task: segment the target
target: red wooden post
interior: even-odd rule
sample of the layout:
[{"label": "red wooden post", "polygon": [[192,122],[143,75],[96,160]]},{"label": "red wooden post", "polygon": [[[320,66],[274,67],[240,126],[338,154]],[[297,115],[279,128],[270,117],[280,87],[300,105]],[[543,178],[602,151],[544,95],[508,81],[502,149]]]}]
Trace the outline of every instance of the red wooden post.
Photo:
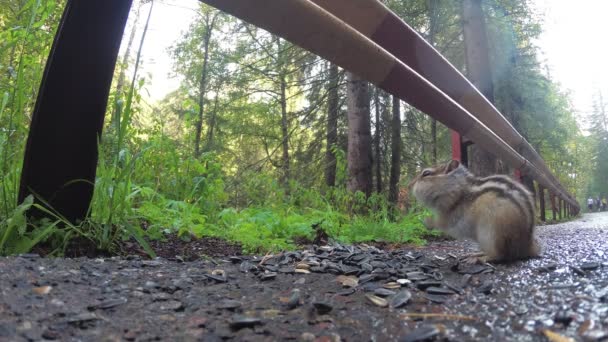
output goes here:
[{"label": "red wooden post", "polygon": [[462,160],[461,138],[459,133],[453,130],[450,130],[451,132],[452,157],[453,160],[463,161]]},{"label": "red wooden post", "polygon": [[522,173],[520,169],[516,169],[514,170],[514,174],[513,176],[517,181],[522,182]]},{"label": "red wooden post", "polygon": [[461,135],[457,132],[453,130],[451,130],[452,159],[460,161],[462,165],[468,166],[468,161],[467,144],[464,143]]}]

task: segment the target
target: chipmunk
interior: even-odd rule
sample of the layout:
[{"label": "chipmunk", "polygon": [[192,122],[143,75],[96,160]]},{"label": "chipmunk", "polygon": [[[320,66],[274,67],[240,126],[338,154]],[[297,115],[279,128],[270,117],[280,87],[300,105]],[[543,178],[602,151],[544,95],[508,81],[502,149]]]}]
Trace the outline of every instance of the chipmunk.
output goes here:
[{"label": "chipmunk", "polygon": [[482,253],[473,254],[467,261],[472,262],[505,262],[539,255],[541,249],[534,237],[535,215],[535,208],[532,195],[525,187],[507,176],[497,175],[481,178],[476,177],[455,159],[446,164],[423,170],[412,182],[414,196],[436,214],[436,218],[425,221],[427,227],[441,230],[458,239],[470,239],[478,242]]}]

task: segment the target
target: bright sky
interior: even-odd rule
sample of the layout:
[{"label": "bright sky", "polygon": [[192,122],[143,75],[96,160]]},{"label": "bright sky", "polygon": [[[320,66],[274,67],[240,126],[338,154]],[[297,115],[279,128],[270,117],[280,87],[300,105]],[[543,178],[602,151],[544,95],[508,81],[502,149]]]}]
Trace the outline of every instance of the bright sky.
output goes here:
[{"label": "bright sky", "polygon": [[592,97],[599,88],[604,94],[608,94],[608,48],[606,16],[608,12],[608,0],[535,0],[541,10],[545,10],[545,17],[544,32],[539,42],[540,47],[544,52],[543,57],[549,66],[551,74],[561,84],[562,88],[570,91],[573,104],[579,115],[588,113],[591,109]]},{"label": "bright sky", "polygon": [[[589,112],[593,95],[598,88],[608,95],[608,28],[604,20],[608,10],[608,0],[534,0],[545,17],[544,31],[538,43],[543,51],[541,57],[548,65],[552,77],[559,82],[564,90],[570,91],[573,104],[579,115]],[[179,84],[179,79],[169,77],[171,69],[171,61],[166,50],[179,38],[196,16],[197,0],[156,0],[148,34],[143,51],[143,73],[152,75],[152,82],[146,87],[149,93],[149,100],[154,101],[163,98],[165,94],[177,88]],[[141,31],[150,5],[144,5],[139,25]],[[138,37],[133,47],[135,51],[139,41]]]}]

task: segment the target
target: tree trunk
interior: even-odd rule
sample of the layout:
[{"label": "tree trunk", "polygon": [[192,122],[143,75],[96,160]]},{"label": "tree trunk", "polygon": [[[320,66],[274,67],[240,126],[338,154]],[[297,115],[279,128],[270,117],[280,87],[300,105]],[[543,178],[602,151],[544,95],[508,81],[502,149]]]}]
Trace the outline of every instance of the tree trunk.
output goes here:
[{"label": "tree trunk", "polygon": [[[139,19],[142,2],[138,1],[132,28],[130,33],[129,38],[121,64],[121,70],[117,81],[116,94],[117,99],[121,97],[122,93],[126,80],[126,73],[128,65],[128,62],[132,46],[137,30],[137,26]],[[114,115],[117,113],[115,111]]]},{"label": "tree trunk", "polygon": [[374,96],[375,106],[375,126],[374,147],[375,151],[374,160],[375,167],[376,189],[377,194],[382,192],[382,184],[381,161],[381,149],[380,145],[381,141],[381,128],[380,121],[381,123],[380,114],[380,98],[379,94],[380,90],[376,87]]},{"label": "tree trunk", "polygon": [[391,134],[391,168],[389,186],[389,202],[396,206],[399,199],[399,183],[401,168],[401,126],[400,103],[399,99],[393,95],[392,104],[393,109],[392,111]]},{"label": "tree trunk", "polygon": [[209,125],[207,135],[207,145],[206,149],[207,151],[211,151],[214,147],[214,137],[215,129],[217,118],[217,113],[219,105],[219,89],[217,89],[214,101],[214,106],[212,114],[209,121]]},{"label": "tree trunk", "polygon": [[351,72],[347,73],[348,85],[347,89],[348,123],[348,153],[347,157],[348,171],[348,176],[347,189],[353,192],[360,191],[369,196],[372,190],[372,155],[370,117],[370,104],[369,87],[367,82]]},{"label": "tree trunk", "polygon": [[326,162],[325,177],[327,186],[331,187],[335,186],[336,174],[336,157],[332,150],[332,149],[337,143],[337,134],[339,103],[338,81],[339,75],[338,66],[332,63],[329,68],[328,102],[328,112],[326,134]]},{"label": "tree trunk", "polygon": [[[481,0],[463,0],[463,28],[464,36],[466,65],[468,78],[477,88],[490,102],[494,103],[494,93],[491,68],[489,58],[489,52],[484,15],[481,5]],[[471,148],[471,152],[469,158],[470,163],[469,167],[472,172],[480,176],[485,176],[496,173],[497,169],[497,158],[492,154],[482,149],[478,145],[474,144]]]},{"label": "tree trunk", "polygon": [[281,120],[282,148],[282,162],[281,166],[282,170],[282,174],[281,181],[288,193],[288,188],[290,177],[290,167],[289,144],[289,127],[287,108],[287,85],[284,67],[284,59],[282,55],[282,50],[281,39],[277,38],[276,42],[277,46],[277,56],[279,77],[280,89]]},{"label": "tree trunk", "polygon": [[[414,113],[411,109],[405,113],[406,126],[407,130],[407,137],[412,138],[416,136],[416,121],[414,117]],[[414,162],[414,152],[413,154],[414,147],[408,149],[412,152],[409,156],[409,161],[406,163],[407,167],[406,173],[409,180],[413,179],[416,175],[416,165]]]},{"label": "tree trunk", "polygon": [[198,158],[201,154],[201,148],[202,129],[204,114],[206,89],[207,87],[208,62],[209,56],[209,47],[212,35],[212,33],[218,13],[215,13],[212,19],[210,12],[206,16],[206,30],[203,43],[204,55],[199,88],[199,108],[197,120],[195,126],[195,157]]}]

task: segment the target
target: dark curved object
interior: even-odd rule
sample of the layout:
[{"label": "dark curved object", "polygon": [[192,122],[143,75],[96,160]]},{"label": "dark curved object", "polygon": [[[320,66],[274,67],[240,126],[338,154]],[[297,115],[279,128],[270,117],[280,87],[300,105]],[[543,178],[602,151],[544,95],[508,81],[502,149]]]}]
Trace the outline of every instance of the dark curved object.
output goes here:
[{"label": "dark curved object", "polygon": [[[52,208],[72,222],[76,222],[85,218],[91,201],[98,157],[97,144],[102,132],[104,116],[115,65],[124,29],[131,5],[132,0],[68,0],[46,66],[32,118],[25,154],[20,187],[19,202],[32,193],[47,201]],[[32,216],[44,216],[39,210]]]}]

